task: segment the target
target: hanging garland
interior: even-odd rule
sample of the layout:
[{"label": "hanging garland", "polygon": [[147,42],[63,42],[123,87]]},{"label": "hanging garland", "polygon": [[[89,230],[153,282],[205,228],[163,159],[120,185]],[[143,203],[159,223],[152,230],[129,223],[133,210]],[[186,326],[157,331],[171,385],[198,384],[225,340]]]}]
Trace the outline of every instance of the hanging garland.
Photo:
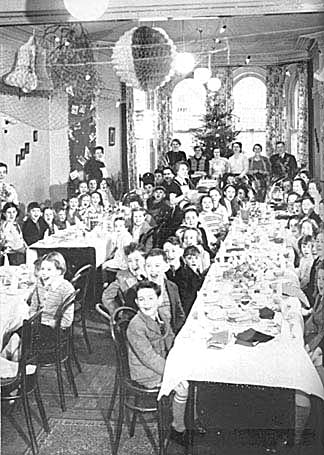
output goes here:
[{"label": "hanging garland", "polygon": [[166,84],[170,79],[174,73],[173,63],[176,53],[176,49],[172,41],[162,28],[142,26],[128,31],[116,42],[113,50],[112,61],[117,74],[126,85],[143,90],[153,90]]}]

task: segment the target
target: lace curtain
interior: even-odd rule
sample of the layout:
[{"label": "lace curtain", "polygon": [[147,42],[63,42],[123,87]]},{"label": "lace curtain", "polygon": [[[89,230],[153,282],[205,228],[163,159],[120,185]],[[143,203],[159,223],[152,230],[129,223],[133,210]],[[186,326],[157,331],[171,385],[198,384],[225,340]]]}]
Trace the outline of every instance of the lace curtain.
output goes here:
[{"label": "lace curtain", "polygon": [[267,108],[266,131],[266,151],[269,157],[275,150],[276,146],[276,142],[281,140],[286,142],[287,138],[287,109],[285,93],[285,88],[286,66],[267,66],[266,71],[267,103],[266,104]]},{"label": "lace curtain", "polygon": [[134,120],[134,104],[133,89],[127,86],[126,91],[126,113],[127,135],[127,155],[128,177],[128,185],[130,190],[137,188],[137,166],[136,145],[135,141]]},{"label": "lace curtain", "polygon": [[308,87],[307,66],[307,62],[302,62],[297,64],[296,73],[297,71],[298,89],[298,105],[297,128],[297,159],[300,166],[304,166],[308,168],[309,163],[308,142],[308,138],[309,134],[308,129]]}]

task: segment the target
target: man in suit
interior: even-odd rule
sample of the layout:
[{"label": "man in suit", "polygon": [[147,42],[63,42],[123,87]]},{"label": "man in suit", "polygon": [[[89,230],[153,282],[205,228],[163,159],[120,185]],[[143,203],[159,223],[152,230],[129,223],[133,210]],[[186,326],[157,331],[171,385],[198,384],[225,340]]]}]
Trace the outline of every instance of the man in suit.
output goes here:
[{"label": "man in suit", "polygon": [[298,166],[295,157],[291,154],[287,153],[285,150],[285,142],[279,140],[276,144],[276,153],[270,157],[271,171],[272,181],[277,180],[283,178],[288,178],[292,180],[296,175]]}]

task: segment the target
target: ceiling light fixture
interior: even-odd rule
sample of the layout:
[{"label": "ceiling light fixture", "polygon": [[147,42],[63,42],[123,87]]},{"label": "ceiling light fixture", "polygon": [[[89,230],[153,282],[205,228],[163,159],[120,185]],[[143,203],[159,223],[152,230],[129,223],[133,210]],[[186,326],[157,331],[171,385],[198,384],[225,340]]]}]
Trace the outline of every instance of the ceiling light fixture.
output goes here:
[{"label": "ceiling light fixture", "polygon": [[79,20],[84,21],[90,21],[98,19],[104,14],[108,6],[108,0],[97,0],[93,1],[85,0],[64,0],[64,4],[68,12],[74,17]]},{"label": "ceiling light fixture", "polygon": [[245,64],[248,65],[250,63],[251,57],[249,56],[247,56],[245,60]]},{"label": "ceiling light fixture", "polygon": [[177,53],[174,60],[174,67],[176,72],[184,75],[190,73],[193,69],[195,65],[195,60],[194,56],[190,53],[186,52],[180,52],[182,53]]},{"label": "ceiling light fixture", "polygon": [[222,34],[226,31],[227,26],[225,24],[220,28],[219,33]]}]

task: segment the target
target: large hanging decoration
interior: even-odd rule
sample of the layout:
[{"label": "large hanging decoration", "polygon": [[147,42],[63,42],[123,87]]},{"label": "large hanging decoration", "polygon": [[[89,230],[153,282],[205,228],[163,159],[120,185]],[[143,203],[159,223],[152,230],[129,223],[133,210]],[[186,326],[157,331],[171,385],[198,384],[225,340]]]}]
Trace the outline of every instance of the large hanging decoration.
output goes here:
[{"label": "large hanging decoration", "polygon": [[174,61],[176,54],[176,49],[174,44],[162,28],[142,26],[128,31],[116,42],[113,51],[112,60],[117,74],[126,85],[146,91],[156,89],[166,84],[171,78],[174,73]]}]

